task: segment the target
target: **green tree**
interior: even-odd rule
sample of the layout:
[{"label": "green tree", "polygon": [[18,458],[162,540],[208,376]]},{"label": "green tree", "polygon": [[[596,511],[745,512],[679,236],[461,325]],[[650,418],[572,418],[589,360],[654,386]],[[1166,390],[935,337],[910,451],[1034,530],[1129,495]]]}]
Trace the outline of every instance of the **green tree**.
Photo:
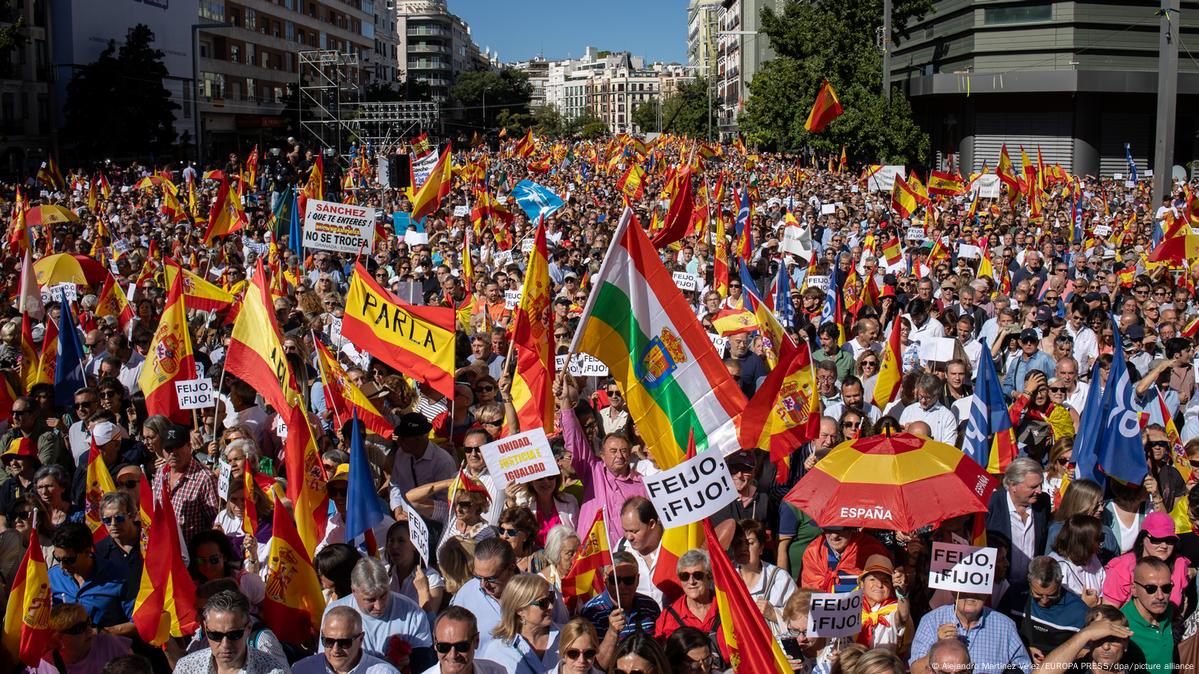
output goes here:
[{"label": "green tree", "polygon": [[[836,153],[843,144],[854,156],[870,161],[910,161],[923,159],[928,153],[929,137],[913,120],[910,103],[900,91],[894,89],[889,101],[881,92],[881,56],[876,49],[874,37],[882,18],[882,0],[787,0],[779,12],[767,7],[762,12],[761,30],[769,39],[777,57],[763,66],[749,84],[750,95],[738,125],[749,141],[774,150],[795,151],[805,147]],[[832,84],[845,112],[818,135],[807,132],[803,126],[824,78]],[[931,0],[893,0],[893,27],[895,35],[903,35],[908,22],[932,9]]]},{"label": "green tree", "polygon": [[[656,100],[649,101],[634,109],[633,122],[643,132],[657,131],[679,134],[698,139],[707,137],[709,130],[709,85],[707,80],[699,79],[684,85],[676,92],[660,103]],[[716,127],[713,119],[711,129]]]},{"label": "green tree", "polygon": [[511,138],[519,137],[525,134],[530,127],[534,125],[534,116],[527,113],[515,112],[508,108],[503,108],[496,114],[495,121],[495,126],[499,128],[507,130],[507,135]]},{"label": "green tree", "polygon": [[553,104],[541,106],[533,111],[533,117],[535,130],[538,135],[553,138],[560,138],[565,135],[566,123],[562,115]]},{"label": "green tree", "polygon": [[632,116],[632,123],[644,133],[653,132],[660,132],[659,123],[659,112],[661,105],[657,99],[652,99],[641,104],[634,109]]},{"label": "green tree", "polygon": [[[607,133],[607,125],[599,118],[591,112],[586,112],[581,115],[566,121],[563,134],[567,137],[583,136],[591,138],[601,137]],[[589,128],[587,133],[594,134],[588,137],[585,132]]]},{"label": "green tree", "polygon": [[11,49],[23,45],[27,38],[22,31],[24,25],[24,18],[16,7],[12,0],[0,0],[0,25],[0,46],[0,52],[6,52]]},{"label": "green tree", "polygon": [[512,110],[511,114],[528,112],[528,105],[532,95],[532,88],[526,73],[506,66],[498,72],[488,71],[463,72],[450,88],[449,93],[451,99],[461,112],[462,118],[466,123],[478,125],[487,129],[495,127],[501,111],[505,109]]},{"label": "green tree", "polygon": [[65,135],[74,142],[82,157],[143,157],[153,154],[168,154],[175,139],[174,112],[180,106],[171,101],[170,94],[161,84],[168,72],[163,62],[164,52],[152,48],[154,34],[146,25],[138,24],[129,31],[126,42],[118,48],[112,40],[96,61],[80,68],[67,87]]}]

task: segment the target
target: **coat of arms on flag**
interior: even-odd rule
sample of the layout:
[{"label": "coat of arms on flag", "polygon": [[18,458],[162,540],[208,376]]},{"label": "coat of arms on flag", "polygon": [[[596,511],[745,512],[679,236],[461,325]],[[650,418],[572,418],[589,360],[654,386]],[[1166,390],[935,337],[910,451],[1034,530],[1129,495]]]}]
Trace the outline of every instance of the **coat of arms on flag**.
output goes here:
[{"label": "coat of arms on flag", "polygon": [[638,375],[648,388],[654,388],[662,383],[675,369],[679,365],[687,360],[686,353],[678,336],[668,328],[663,327],[660,336],[652,338],[643,355],[640,362]]}]

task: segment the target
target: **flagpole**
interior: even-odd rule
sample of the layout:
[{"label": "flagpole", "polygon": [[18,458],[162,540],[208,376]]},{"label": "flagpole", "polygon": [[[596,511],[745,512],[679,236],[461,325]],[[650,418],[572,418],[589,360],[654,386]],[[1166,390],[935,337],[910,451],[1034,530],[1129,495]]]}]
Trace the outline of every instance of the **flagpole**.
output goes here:
[{"label": "flagpole", "polygon": [[[604,522],[603,531],[610,556],[614,549],[611,543],[610,535],[608,529],[608,516],[606,510],[606,506],[601,506],[600,511],[603,515]],[[617,588],[609,588],[609,593],[617,607],[623,611],[619,596],[619,581],[617,578]],[[616,578],[615,567],[615,563],[613,560],[611,577]],[[568,359],[568,368],[569,362],[572,354]]]},{"label": "flagpole", "polygon": [[227,347],[222,359],[222,368],[215,394],[217,404],[214,413],[214,419],[212,427],[212,434],[215,439],[217,425],[221,416],[216,413],[219,409],[220,398],[227,369],[228,353]]},{"label": "flagpole", "polygon": [[[326,395],[326,400],[331,401],[330,408],[331,406],[339,431],[343,423],[342,416],[338,410],[335,402],[336,396],[330,396]],[[318,369],[318,377],[320,378],[323,388],[327,388],[329,385],[325,377],[325,368],[323,362]],[[313,340],[314,346],[314,350],[318,349],[317,344],[316,336],[314,331],[310,329],[310,335]],[[319,352],[317,357],[320,358]],[[311,406],[311,400],[309,402]]]}]

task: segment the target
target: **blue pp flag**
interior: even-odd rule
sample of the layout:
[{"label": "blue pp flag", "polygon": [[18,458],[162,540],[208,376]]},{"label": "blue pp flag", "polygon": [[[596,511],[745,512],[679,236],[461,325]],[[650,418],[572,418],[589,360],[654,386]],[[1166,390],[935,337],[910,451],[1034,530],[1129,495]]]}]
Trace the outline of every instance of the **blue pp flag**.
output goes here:
[{"label": "blue pp flag", "polygon": [[985,469],[989,466],[993,436],[1011,429],[1011,422],[989,346],[984,343],[980,353],[977,376],[977,385],[973,394],[962,447],[964,453]]},{"label": "blue pp flag", "polygon": [[535,222],[543,216],[547,218],[564,205],[564,201],[550,189],[544,186],[526,179],[519,182],[512,189],[510,194],[526,214],[531,222]]},{"label": "blue pp flag", "polygon": [[1093,480],[1101,486],[1106,484],[1106,476],[1099,471],[1099,446],[1101,427],[1103,420],[1103,396],[1100,379],[1100,366],[1097,360],[1092,369],[1086,402],[1080,415],[1079,430],[1074,439],[1072,455],[1076,468],[1075,474],[1077,478]]},{"label": "blue pp flag", "polygon": [[785,262],[780,260],[777,276],[774,298],[774,311],[784,325],[791,326],[794,320],[795,312],[791,302],[791,278],[787,272]]},{"label": "blue pp flag", "polygon": [[762,294],[750,273],[744,259],[739,259],[739,277],[742,283],[744,292],[753,295],[756,300],[762,301]]},{"label": "blue pp flag", "polygon": [[350,446],[349,471],[347,483],[347,497],[345,519],[345,541],[350,542],[366,535],[384,518],[384,508],[376,492],[364,446],[360,422],[355,411],[353,416]]},{"label": "blue pp flag", "polygon": [[56,359],[54,386],[54,396],[56,405],[67,408],[73,405],[76,391],[86,385],[82,367],[83,353],[71,308],[64,295],[60,293],[61,315],[59,324],[58,347]]},{"label": "blue pp flag", "polygon": [[1141,433],[1138,410],[1133,399],[1133,385],[1127,369],[1118,326],[1113,317],[1109,317],[1113,324],[1113,359],[1103,394],[1103,427],[1099,438],[1098,451],[1100,468],[1106,475],[1131,484],[1140,484],[1147,474],[1148,470]]},{"label": "blue pp flag", "polygon": [[749,220],[750,214],[750,202],[747,188],[743,188],[740,195],[739,206],[735,221],[735,235],[740,236]]},{"label": "blue pp flag", "polygon": [[1136,182],[1137,178],[1137,170],[1136,165],[1131,153],[1130,143],[1125,143],[1124,147],[1126,154],[1126,159],[1130,176],[1129,180]]},{"label": "blue pp flag", "polygon": [[[300,221],[298,201],[298,197],[293,192],[291,198],[289,230],[289,250],[293,251],[299,257],[303,258],[303,233]],[[292,189],[289,185],[288,190]]]}]

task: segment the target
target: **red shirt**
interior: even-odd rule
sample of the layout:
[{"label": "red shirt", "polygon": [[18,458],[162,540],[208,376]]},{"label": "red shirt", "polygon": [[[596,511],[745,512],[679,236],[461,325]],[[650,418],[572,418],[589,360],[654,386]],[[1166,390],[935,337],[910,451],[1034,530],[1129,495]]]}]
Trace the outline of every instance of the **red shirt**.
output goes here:
[{"label": "red shirt", "polygon": [[682,596],[661,613],[656,623],[654,636],[660,642],[664,643],[669,636],[680,628],[685,626],[694,627],[707,634],[716,633],[719,649],[725,662],[729,662],[729,654],[722,629],[719,623],[719,610],[714,597],[706,616],[701,620],[688,607],[686,596]]}]

